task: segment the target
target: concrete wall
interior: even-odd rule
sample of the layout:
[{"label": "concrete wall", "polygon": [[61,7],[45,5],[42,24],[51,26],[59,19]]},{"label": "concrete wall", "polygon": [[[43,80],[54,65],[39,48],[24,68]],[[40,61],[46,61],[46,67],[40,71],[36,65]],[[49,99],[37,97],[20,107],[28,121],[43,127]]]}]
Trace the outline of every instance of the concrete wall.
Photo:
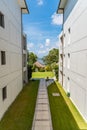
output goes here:
[{"label": "concrete wall", "polygon": [[[17,2],[19,1],[15,0],[0,0],[0,12],[2,12],[4,16],[4,20],[5,26],[3,29],[0,25],[0,119],[9,106],[14,100],[20,91],[21,91],[22,87],[22,55],[21,38],[21,10]],[[6,55],[6,63],[5,65],[1,65],[1,51],[5,51]],[[7,97],[4,101],[2,98],[2,88],[4,87],[7,86]]]},{"label": "concrete wall", "polygon": [[68,1],[65,7],[64,12],[64,22],[65,22],[70,13],[73,9],[75,5],[78,0],[68,0]]},{"label": "concrete wall", "polygon": [[28,81],[28,75],[27,62],[27,38],[25,34],[22,36],[23,41],[22,39],[23,51],[23,84],[25,85]]},{"label": "concrete wall", "polygon": [[[86,30],[87,22],[87,0],[81,1],[83,0],[78,0],[78,1],[75,5],[72,11],[70,12],[68,18],[67,15],[66,11],[64,14],[66,18],[67,17],[66,21],[65,20],[64,27],[64,35],[65,33],[64,42],[65,46],[64,49],[65,61],[64,59],[65,64],[64,69],[63,67],[64,71],[63,74],[65,75],[63,81],[64,79],[64,86],[63,86],[66,92],[68,91],[68,87],[69,88],[70,96],[71,99],[78,109],[86,121],[87,121],[87,28]],[[67,3],[67,9],[71,6],[72,2],[68,2],[70,3]],[[70,61],[70,66],[68,69],[68,64]],[[68,54],[70,54],[70,58],[69,60]],[[69,31],[70,28],[70,33]]]}]

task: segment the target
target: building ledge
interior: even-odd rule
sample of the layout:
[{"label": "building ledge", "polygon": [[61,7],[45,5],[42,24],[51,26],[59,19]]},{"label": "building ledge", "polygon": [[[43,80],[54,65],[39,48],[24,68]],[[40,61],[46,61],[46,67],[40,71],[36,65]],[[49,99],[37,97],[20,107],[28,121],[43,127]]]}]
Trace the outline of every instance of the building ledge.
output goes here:
[{"label": "building ledge", "polygon": [[26,0],[18,0],[18,3],[21,9],[23,14],[28,14],[29,12],[27,5]]},{"label": "building ledge", "polygon": [[57,13],[61,14],[62,12],[63,14],[63,11],[67,2],[67,0],[60,0],[57,11]]},{"label": "building ledge", "polygon": [[27,71],[27,67],[23,67],[23,72]]},{"label": "building ledge", "polygon": [[23,54],[27,55],[27,50],[23,49]]}]

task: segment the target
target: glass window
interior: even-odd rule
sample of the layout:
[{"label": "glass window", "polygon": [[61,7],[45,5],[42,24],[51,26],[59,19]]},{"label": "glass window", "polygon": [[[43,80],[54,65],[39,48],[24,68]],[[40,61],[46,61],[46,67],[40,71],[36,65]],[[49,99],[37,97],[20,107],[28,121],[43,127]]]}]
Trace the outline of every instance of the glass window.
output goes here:
[{"label": "glass window", "polygon": [[2,98],[4,101],[7,97],[7,88],[6,85],[3,89],[2,87]]},{"label": "glass window", "polygon": [[6,63],[6,56],[5,51],[1,51],[1,65],[5,65]]},{"label": "glass window", "polygon": [[4,28],[4,16],[0,11],[0,26]]}]

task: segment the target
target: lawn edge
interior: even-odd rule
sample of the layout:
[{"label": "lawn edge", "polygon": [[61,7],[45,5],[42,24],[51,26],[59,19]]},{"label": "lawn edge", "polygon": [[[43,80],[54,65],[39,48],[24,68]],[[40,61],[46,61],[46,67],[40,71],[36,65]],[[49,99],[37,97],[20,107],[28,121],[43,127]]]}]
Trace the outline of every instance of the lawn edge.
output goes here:
[{"label": "lawn edge", "polygon": [[63,97],[67,105],[75,120],[78,126],[81,130],[87,130],[87,124],[84,119],[83,119],[81,115],[73,103],[70,99],[71,98],[67,97],[66,93],[63,89],[60,83],[56,81],[57,82],[55,82],[58,88],[61,93],[61,94]]}]

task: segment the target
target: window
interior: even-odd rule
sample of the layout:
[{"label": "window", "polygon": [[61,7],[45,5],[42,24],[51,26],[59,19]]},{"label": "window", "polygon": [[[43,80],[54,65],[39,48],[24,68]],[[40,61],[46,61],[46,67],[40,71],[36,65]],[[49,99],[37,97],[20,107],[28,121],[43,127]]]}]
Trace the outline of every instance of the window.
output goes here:
[{"label": "window", "polygon": [[67,92],[70,92],[70,79],[71,78],[67,77],[68,81],[67,82]]},{"label": "window", "polygon": [[69,45],[71,41],[70,42],[71,38],[71,36],[70,32],[71,34],[71,29],[69,27],[68,32],[68,45]]},{"label": "window", "polygon": [[71,30],[72,29],[68,28],[68,33],[71,33]]},{"label": "window", "polygon": [[68,53],[68,57],[67,68],[70,69],[70,53]]},{"label": "window", "polygon": [[4,16],[0,11],[0,26],[4,28]]},{"label": "window", "polygon": [[64,38],[66,36],[64,32]]},{"label": "window", "polygon": [[4,101],[7,97],[7,88],[6,85],[3,89],[2,87],[2,98]]},{"label": "window", "polygon": [[5,65],[6,63],[6,56],[5,51],[1,51],[1,65]]}]

